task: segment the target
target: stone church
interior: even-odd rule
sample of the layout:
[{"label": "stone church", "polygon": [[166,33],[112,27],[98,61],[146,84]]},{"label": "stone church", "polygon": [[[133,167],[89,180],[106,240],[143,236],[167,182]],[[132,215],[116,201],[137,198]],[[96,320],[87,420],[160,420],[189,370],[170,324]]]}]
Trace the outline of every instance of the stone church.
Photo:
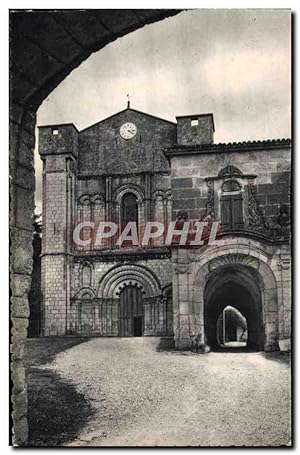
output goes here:
[{"label": "stone church", "polygon": [[[132,109],[129,104],[126,109],[81,131],[72,124],[39,126],[39,152],[43,162],[42,290],[43,298],[42,331],[45,336],[79,335],[94,336],[154,336],[175,338],[175,348],[188,349],[196,342],[202,346],[218,347],[217,325],[224,308],[231,306],[240,312],[247,322],[248,347],[258,350],[272,350],[288,346],[291,330],[290,201],[291,141],[286,139],[221,144],[214,144],[214,120],[212,114],[178,116],[175,123]],[[154,219],[166,225],[182,217],[186,220],[218,220],[221,226],[221,238],[196,248],[165,246],[163,235],[146,246],[125,244],[120,248],[112,237],[101,247],[92,240],[87,247],[74,244],[72,233],[77,224],[91,221],[96,224],[109,220],[121,226],[134,220],[139,227]]]}]

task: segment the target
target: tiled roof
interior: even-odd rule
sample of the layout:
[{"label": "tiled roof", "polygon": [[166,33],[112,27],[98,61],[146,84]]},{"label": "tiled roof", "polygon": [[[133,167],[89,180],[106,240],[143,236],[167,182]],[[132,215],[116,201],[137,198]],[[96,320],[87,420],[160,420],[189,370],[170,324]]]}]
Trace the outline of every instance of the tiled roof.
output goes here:
[{"label": "tiled roof", "polygon": [[257,150],[261,150],[277,148],[286,147],[290,147],[292,143],[292,140],[288,138],[283,138],[281,139],[260,140],[252,141],[247,141],[227,143],[209,144],[191,144],[189,145],[175,144],[171,147],[165,148],[164,152],[167,156],[188,153],[195,153],[218,152],[238,151]]}]

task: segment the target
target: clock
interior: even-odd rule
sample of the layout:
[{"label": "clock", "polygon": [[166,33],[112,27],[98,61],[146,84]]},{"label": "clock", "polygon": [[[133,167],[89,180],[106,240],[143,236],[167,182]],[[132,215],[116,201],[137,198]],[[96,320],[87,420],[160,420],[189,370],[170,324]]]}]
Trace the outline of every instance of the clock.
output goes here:
[{"label": "clock", "polygon": [[127,122],[120,127],[120,135],[123,139],[127,140],[131,139],[135,136],[137,132],[137,128],[136,125],[130,122]]}]

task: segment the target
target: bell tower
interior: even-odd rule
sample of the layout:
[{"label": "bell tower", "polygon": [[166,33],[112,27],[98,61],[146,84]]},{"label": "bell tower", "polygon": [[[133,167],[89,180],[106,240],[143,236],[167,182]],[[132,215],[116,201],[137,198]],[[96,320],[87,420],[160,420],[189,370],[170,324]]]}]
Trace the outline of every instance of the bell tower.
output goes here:
[{"label": "bell tower", "polygon": [[181,116],[176,117],[177,121],[177,143],[180,145],[191,145],[195,144],[200,145],[204,145],[213,144],[214,140],[214,122],[212,113],[207,113],[209,114],[204,114]]},{"label": "bell tower", "polygon": [[72,264],[72,231],[74,220],[75,183],[78,149],[78,133],[73,124],[68,125],[44,126],[39,128],[39,151],[43,164],[43,218],[42,241],[42,283],[43,305],[42,331],[44,335],[53,336],[63,335],[67,333],[67,324],[70,301],[70,268]]}]

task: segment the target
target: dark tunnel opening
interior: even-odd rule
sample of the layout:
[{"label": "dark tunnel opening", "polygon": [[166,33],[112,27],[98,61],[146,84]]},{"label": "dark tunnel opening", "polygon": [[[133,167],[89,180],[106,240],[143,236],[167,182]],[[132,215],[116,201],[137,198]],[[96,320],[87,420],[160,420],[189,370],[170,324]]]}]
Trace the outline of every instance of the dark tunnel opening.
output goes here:
[{"label": "dark tunnel opening", "polygon": [[255,272],[244,266],[238,265],[222,267],[213,272],[206,283],[205,294],[204,316],[205,326],[205,332],[208,344],[212,350],[226,350],[234,348],[253,350],[264,350],[264,331],[263,322],[262,301],[259,283],[259,278]]}]

